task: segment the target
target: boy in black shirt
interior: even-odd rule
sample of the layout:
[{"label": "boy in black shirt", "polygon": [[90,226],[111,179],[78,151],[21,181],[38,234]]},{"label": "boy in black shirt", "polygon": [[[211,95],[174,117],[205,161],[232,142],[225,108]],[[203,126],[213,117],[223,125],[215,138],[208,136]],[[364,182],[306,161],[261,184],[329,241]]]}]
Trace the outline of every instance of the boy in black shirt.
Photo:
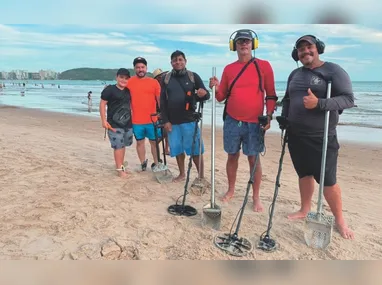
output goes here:
[{"label": "boy in black shirt", "polygon": [[[116,169],[121,177],[127,176],[125,166],[124,167],[125,147],[127,146],[131,146],[133,142],[133,135],[131,117],[131,97],[129,89],[126,88],[128,79],[130,78],[130,74],[128,70],[124,68],[118,70],[116,78],[117,84],[108,86],[101,92],[100,109],[100,113],[102,124],[102,126],[108,130],[108,135],[111,145],[114,150],[114,157],[116,165]],[[107,117],[105,110],[107,105]]]}]

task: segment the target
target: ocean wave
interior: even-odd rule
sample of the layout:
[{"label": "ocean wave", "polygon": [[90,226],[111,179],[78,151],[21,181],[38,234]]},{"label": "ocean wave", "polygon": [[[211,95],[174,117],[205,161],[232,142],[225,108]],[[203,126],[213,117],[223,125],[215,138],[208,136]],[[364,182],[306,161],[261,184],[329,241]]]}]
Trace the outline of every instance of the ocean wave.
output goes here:
[{"label": "ocean wave", "polygon": [[346,111],[350,111],[353,114],[366,114],[364,113],[371,114],[382,114],[382,110],[376,109],[378,110],[374,109],[365,108],[359,107],[355,107],[357,108],[354,108],[346,110]]},{"label": "ocean wave", "polygon": [[377,93],[361,92],[354,92],[356,97],[358,96],[373,97],[382,97],[382,93]]},{"label": "ocean wave", "polygon": [[343,123],[341,122],[337,124],[340,126],[348,126],[361,127],[377,129],[382,129],[382,124],[381,126],[377,125],[370,124],[364,123]]}]

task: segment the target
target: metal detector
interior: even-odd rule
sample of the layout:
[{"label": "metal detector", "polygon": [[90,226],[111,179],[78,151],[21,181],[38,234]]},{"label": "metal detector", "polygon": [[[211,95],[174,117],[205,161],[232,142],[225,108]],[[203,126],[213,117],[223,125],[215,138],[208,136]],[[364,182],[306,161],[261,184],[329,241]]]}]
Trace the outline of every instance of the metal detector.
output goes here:
[{"label": "metal detector", "polygon": [[[278,171],[276,179],[275,186],[274,194],[272,203],[270,207],[270,214],[268,223],[268,227],[266,233],[261,235],[260,240],[258,243],[257,248],[267,252],[272,252],[276,250],[278,246],[275,240],[270,237],[270,233],[272,226],[272,222],[276,201],[278,194],[278,190],[280,186],[280,180],[282,169],[283,159],[285,154],[285,150],[288,138],[287,123],[287,119],[282,116],[277,116],[276,119],[279,124],[279,126],[282,131],[281,135],[283,139],[282,149],[280,158]],[[285,130],[285,135],[283,134]]]},{"label": "metal detector", "polygon": [[195,146],[196,136],[197,134],[198,122],[200,119],[200,113],[201,105],[201,101],[199,105],[198,111],[193,113],[193,115],[195,123],[192,146],[191,151],[192,152],[190,156],[187,173],[186,180],[184,188],[184,192],[183,197],[182,204],[177,203],[168,207],[168,212],[173,215],[182,216],[193,216],[197,214],[197,210],[193,207],[188,205],[185,205],[186,197],[188,193],[187,189],[188,187],[190,175],[193,159],[193,153]]},{"label": "metal detector", "polygon": [[[244,212],[248,199],[249,192],[251,187],[254,182],[254,177],[259,159],[260,153],[256,157],[255,164],[251,173],[250,174],[250,179],[249,179],[244,199],[243,204],[239,211],[240,213],[236,229],[233,234],[229,233],[225,233],[222,235],[215,235],[214,242],[217,247],[231,255],[240,257],[248,254],[253,248],[252,243],[247,239],[243,237],[239,237],[239,231],[242,219]],[[259,140],[260,142],[260,146],[264,146],[264,138],[265,132],[263,128],[268,124],[268,116],[259,116],[260,130]]]}]

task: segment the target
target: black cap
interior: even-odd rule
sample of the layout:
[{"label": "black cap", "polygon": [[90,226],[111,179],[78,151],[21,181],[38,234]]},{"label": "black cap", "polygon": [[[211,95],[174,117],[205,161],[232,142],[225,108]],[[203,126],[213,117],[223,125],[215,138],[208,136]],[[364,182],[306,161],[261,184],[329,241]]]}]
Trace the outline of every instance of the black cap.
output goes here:
[{"label": "black cap", "polygon": [[135,58],[133,62],[133,66],[134,66],[138,63],[142,63],[147,66],[147,62],[145,58],[141,57],[136,57],[138,58]]},{"label": "black cap", "polygon": [[120,75],[124,75],[130,77],[130,73],[128,69],[124,68],[120,68],[117,72],[117,76]]},{"label": "black cap", "polygon": [[309,43],[310,44],[315,44],[317,43],[316,39],[309,35],[305,36],[304,36],[297,40],[296,44],[295,45],[297,48],[300,43],[305,41]]},{"label": "black cap", "polygon": [[247,39],[252,40],[253,38],[251,31],[247,30],[241,30],[237,32],[235,36],[235,41],[239,39]]}]

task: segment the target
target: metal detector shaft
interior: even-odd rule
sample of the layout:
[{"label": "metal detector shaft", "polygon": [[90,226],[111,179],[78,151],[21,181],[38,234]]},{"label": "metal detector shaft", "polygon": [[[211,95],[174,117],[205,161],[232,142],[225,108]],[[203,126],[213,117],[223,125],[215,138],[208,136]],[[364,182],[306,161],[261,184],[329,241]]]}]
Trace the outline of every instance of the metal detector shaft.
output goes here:
[{"label": "metal detector shaft", "polygon": [[[192,164],[192,160],[193,160],[195,144],[196,136],[198,125],[198,119],[195,119],[195,125],[194,129],[193,140],[192,144],[191,153],[189,161],[185,185],[183,198],[182,203],[182,207],[183,205],[184,207],[186,198],[188,185],[189,184],[189,180]],[[199,108],[198,113],[200,113],[201,108],[201,104],[199,104]]]},{"label": "metal detector shaft", "polygon": [[234,235],[237,236],[240,228],[242,218],[244,213],[245,207],[247,203],[249,193],[251,186],[253,183],[255,173],[257,166],[258,161],[260,157],[260,152],[256,157],[255,163],[252,171],[250,175],[250,179],[247,186],[246,192],[243,203],[242,207],[237,224],[237,226]]},{"label": "metal detector shaft", "polygon": [[160,129],[161,133],[162,143],[163,159],[164,165],[167,165],[166,157],[165,144],[165,138],[164,136],[163,125]]},{"label": "metal detector shaft", "polygon": [[199,180],[201,177],[201,165],[202,161],[201,157],[202,153],[202,139],[203,121],[203,106],[204,102],[202,100],[200,103],[200,130],[199,147],[199,159],[198,168],[199,166],[198,176]]},{"label": "metal detector shaft", "polygon": [[[216,87],[214,85],[212,88],[212,104],[211,125],[211,133],[212,131],[211,140],[211,191],[211,208],[215,208],[215,136],[216,106],[215,95],[216,91]],[[216,67],[213,67],[213,77],[216,76]]]},{"label": "metal detector shaft", "polygon": [[283,142],[281,156],[280,156],[278,173],[276,178],[276,182],[274,194],[273,199],[271,206],[271,210],[269,219],[268,224],[267,232],[266,235],[269,236],[271,228],[276,201],[278,194],[278,190],[280,186],[280,180],[282,169],[283,160],[285,152],[285,149],[287,141],[288,131],[286,131]]},{"label": "metal detector shaft", "polygon": [[[320,180],[319,187],[319,191],[317,207],[318,219],[321,220],[322,207],[323,201],[322,203],[323,198],[324,184],[325,174],[327,149],[328,139],[329,119],[330,111],[326,111],[325,116],[324,134],[322,151],[321,168]],[[328,100],[331,96],[331,83],[332,85],[331,78],[328,82],[327,96],[326,97]]]}]

